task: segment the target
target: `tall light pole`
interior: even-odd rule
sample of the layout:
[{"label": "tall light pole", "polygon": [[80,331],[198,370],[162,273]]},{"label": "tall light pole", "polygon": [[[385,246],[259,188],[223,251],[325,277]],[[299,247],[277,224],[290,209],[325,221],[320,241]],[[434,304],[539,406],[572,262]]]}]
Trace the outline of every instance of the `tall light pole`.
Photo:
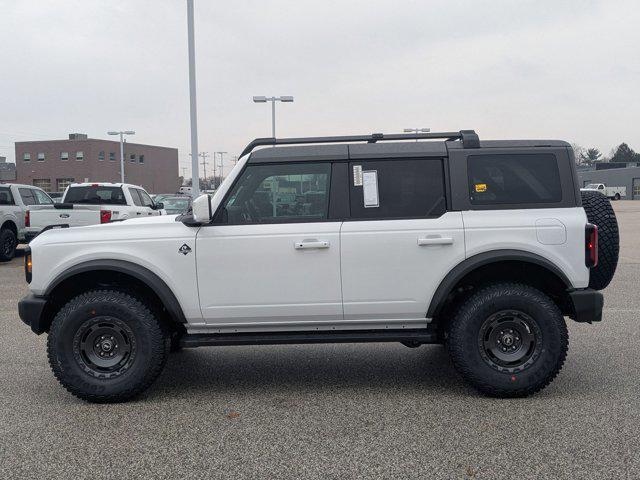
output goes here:
[{"label": "tall light pole", "polygon": [[199,183],[198,160],[197,118],[196,99],[196,82],[195,59],[194,21],[194,7],[193,0],[187,0],[188,41],[189,73],[190,109],[191,144],[192,180],[192,190],[194,198],[198,196],[200,192]]},{"label": "tall light pole", "polygon": [[284,102],[294,102],[294,96],[267,97],[263,96],[253,96],[253,102],[257,103],[261,103],[272,102],[272,138],[276,138],[275,127],[276,123],[275,118],[275,104],[277,101]]},{"label": "tall light pole", "polygon": [[120,155],[121,183],[125,183],[124,168],[124,135],[134,135],[136,131],[108,131],[108,135],[120,135]]},{"label": "tall light pole", "polygon": [[[215,166],[215,155],[220,155],[220,176],[222,180],[224,178],[224,176],[223,155],[228,153],[229,152],[219,151],[218,152],[214,152],[214,168]],[[214,181],[217,185],[217,181],[215,179],[215,174],[214,176]]]},{"label": "tall light pole", "polygon": [[[430,132],[430,128],[404,128],[403,132],[404,131],[406,133],[426,133]],[[419,139],[416,139],[416,143],[418,140]]]}]

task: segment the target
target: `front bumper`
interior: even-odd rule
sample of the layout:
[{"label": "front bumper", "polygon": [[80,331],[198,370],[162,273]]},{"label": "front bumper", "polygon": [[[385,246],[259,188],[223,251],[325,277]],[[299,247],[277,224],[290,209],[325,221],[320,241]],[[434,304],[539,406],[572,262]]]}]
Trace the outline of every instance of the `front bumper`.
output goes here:
[{"label": "front bumper", "polygon": [[576,322],[587,323],[598,322],[602,320],[603,300],[603,296],[601,292],[587,288],[588,289],[576,290],[569,292],[569,296],[573,305],[574,317],[572,317]]},{"label": "front bumper", "polygon": [[30,293],[21,299],[18,304],[18,309],[19,315],[23,322],[31,327],[32,331],[38,335],[44,333],[47,329],[48,326],[43,317],[43,312],[47,302],[47,297],[39,297]]}]

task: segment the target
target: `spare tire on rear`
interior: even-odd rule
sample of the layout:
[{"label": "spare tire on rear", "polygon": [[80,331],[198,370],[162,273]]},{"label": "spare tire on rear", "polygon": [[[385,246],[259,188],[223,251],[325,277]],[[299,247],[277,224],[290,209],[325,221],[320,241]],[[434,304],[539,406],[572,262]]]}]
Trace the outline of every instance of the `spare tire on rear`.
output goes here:
[{"label": "spare tire on rear", "polygon": [[613,277],[616,270],[619,254],[619,231],[615,213],[608,198],[599,192],[591,191],[582,191],[582,205],[587,215],[588,221],[598,227],[598,265],[590,270],[590,278],[589,287],[598,290],[604,289],[609,284]]}]

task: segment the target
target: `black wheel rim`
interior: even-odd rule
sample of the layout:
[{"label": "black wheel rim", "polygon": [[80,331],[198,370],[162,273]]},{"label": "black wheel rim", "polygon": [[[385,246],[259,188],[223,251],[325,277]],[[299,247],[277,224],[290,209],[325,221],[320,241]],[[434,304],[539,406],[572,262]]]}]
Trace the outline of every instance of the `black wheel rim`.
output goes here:
[{"label": "black wheel rim", "polygon": [[117,377],[125,373],[132,365],[136,357],[137,347],[134,334],[127,324],[116,318],[107,316],[100,316],[88,320],[79,328],[74,337],[74,357],[82,369],[91,376],[108,379]]},{"label": "black wheel rim", "polygon": [[14,241],[12,235],[7,235],[2,243],[2,251],[4,256],[7,257],[12,255],[14,248]]},{"label": "black wheel rim", "polygon": [[491,367],[499,371],[517,373],[531,366],[538,358],[542,349],[542,335],[538,323],[530,316],[522,312],[514,310],[505,310],[493,314],[484,321],[479,333],[478,342],[482,358]]}]

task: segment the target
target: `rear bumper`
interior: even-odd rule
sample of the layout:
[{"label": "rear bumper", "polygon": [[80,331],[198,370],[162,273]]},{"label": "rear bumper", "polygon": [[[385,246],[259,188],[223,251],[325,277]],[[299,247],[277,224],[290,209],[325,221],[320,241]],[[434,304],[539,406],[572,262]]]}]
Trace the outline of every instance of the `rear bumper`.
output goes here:
[{"label": "rear bumper", "polygon": [[30,326],[33,332],[39,335],[45,332],[47,328],[42,315],[47,302],[47,297],[39,297],[30,293],[21,299],[18,304],[18,310],[21,320],[26,324]]},{"label": "rear bumper", "polygon": [[572,317],[576,322],[587,323],[598,322],[602,320],[603,300],[603,296],[601,292],[591,289],[583,289],[569,292],[569,296],[573,305],[574,317]]}]

